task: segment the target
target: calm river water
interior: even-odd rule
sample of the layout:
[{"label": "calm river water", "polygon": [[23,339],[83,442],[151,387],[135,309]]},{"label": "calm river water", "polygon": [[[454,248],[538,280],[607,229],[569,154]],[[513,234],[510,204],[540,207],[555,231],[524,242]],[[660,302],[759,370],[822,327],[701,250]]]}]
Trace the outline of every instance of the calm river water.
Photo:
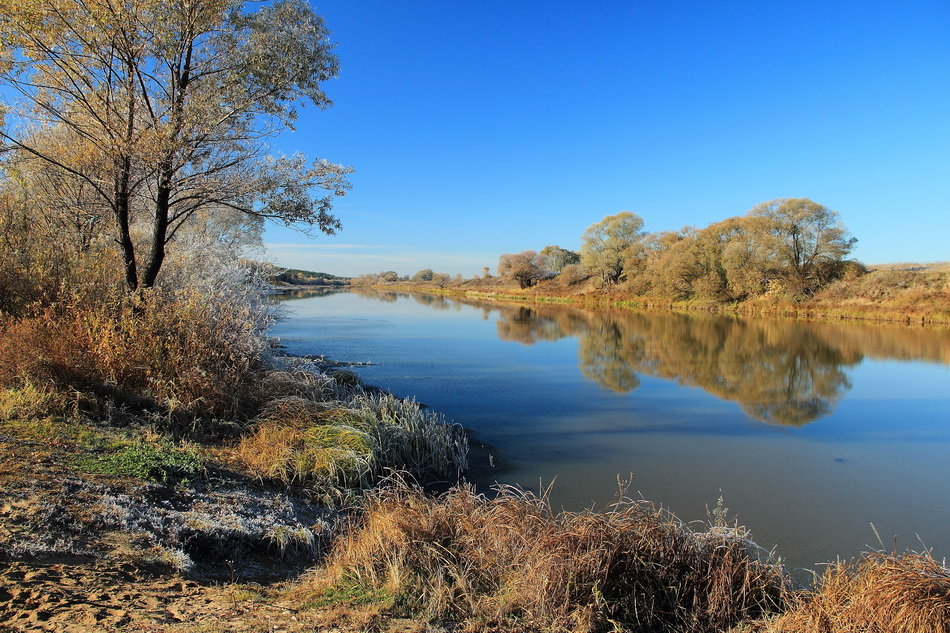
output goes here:
[{"label": "calm river water", "polygon": [[287,301],[288,318],[273,330],[291,352],[378,364],[357,369],[366,382],[425,403],[475,432],[477,438],[491,445],[497,468],[488,478],[533,489],[553,483],[553,503],[567,509],[607,505],[614,499],[618,476],[633,478],[632,491],[666,506],[684,520],[703,520],[721,495],[732,516],[749,528],[759,545],[776,549],[792,568],[818,569],[815,564],[881,547],[875,529],[886,548],[932,549],[937,557],[950,556],[950,331],[624,311],[588,311],[558,306],[525,307],[395,293],[342,292]]}]

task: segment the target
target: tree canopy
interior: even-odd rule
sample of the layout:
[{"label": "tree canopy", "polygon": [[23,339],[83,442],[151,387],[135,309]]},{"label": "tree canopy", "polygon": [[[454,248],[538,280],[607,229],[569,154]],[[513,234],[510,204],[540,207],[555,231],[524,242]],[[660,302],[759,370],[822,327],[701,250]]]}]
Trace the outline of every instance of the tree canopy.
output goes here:
[{"label": "tree canopy", "polygon": [[624,263],[633,246],[642,239],[643,220],[636,214],[626,211],[605,218],[587,228],[582,236],[581,261],[589,273],[600,277],[604,283],[613,284],[620,280],[624,272]]},{"label": "tree canopy", "polygon": [[131,289],[154,285],[164,260],[166,248],[184,226],[201,213],[229,210],[332,234],[341,225],[332,212],[332,199],[348,190],[347,168],[322,160],[311,161],[301,156],[270,156],[267,140],[293,124],[300,106],[308,102],[324,109],[331,104],[321,85],[338,74],[338,61],[325,26],[305,0],[278,0],[253,8],[243,0],[0,0],[0,81],[20,97],[7,112],[0,136],[8,150],[4,170],[31,174],[30,179],[67,196],[74,218],[81,221],[96,217],[119,246],[127,285]]},{"label": "tree canopy", "polygon": [[785,280],[790,291],[799,293],[812,291],[837,273],[837,264],[849,254],[857,240],[851,236],[840,221],[837,213],[822,205],[805,198],[782,198],[759,204],[750,211],[749,216],[755,222],[754,227],[762,236],[758,239],[766,250],[768,259],[774,263],[778,274]]},{"label": "tree canopy", "polygon": [[544,268],[545,258],[531,249],[520,253],[507,253],[500,256],[498,267],[498,274],[503,277],[514,278],[522,289],[530,287],[548,275]]}]

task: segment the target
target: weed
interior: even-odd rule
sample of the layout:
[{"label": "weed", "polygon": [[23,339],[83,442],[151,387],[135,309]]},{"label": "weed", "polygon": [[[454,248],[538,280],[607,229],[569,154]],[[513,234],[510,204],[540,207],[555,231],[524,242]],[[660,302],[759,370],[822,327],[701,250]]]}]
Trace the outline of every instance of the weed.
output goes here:
[{"label": "weed", "polygon": [[309,609],[324,608],[334,606],[347,606],[390,605],[395,602],[394,598],[386,588],[375,588],[366,584],[355,578],[344,578],[338,582],[318,592],[302,605],[302,609]]}]

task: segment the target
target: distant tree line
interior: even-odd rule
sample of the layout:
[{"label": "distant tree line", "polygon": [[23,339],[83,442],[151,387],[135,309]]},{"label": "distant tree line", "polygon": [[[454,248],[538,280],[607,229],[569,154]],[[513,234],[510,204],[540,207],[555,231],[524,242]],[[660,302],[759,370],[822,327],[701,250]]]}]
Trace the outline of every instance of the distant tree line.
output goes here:
[{"label": "distant tree line", "polygon": [[405,277],[391,270],[356,278],[353,283],[365,285],[405,282],[438,286],[461,285],[468,287],[515,285],[523,289],[542,284],[579,291],[595,289],[614,290],[634,295],[680,300],[742,301],[763,296],[804,299],[838,278],[866,273],[864,266],[848,257],[856,242],[835,211],[805,198],[782,198],[758,204],[744,215],[728,218],[700,229],[688,226],[675,231],[645,232],[643,218],[629,211],[608,216],[586,228],[581,237],[581,246],[577,252],[553,244],[540,249],[500,255],[495,277],[486,266],[473,280],[425,269]]},{"label": "distant tree line", "polygon": [[702,229],[687,226],[677,231],[644,232],[642,218],[630,211],[608,216],[584,230],[580,251],[576,253],[556,246],[547,246],[539,252],[506,253],[499,257],[498,275],[525,288],[556,277],[564,284],[571,285],[587,282],[597,287],[622,289],[637,295],[656,295],[680,300],[695,298],[729,301],[739,301],[771,293],[800,297],[810,295],[832,280],[864,270],[861,265],[847,258],[856,242],[833,210],[805,198],[784,198],[759,204],[745,215],[726,219]]},{"label": "distant tree line", "polygon": [[416,272],[413,276],[401,275],[395,271],[390,270],[367,274],[354,278],[349,282],[354,285],[373,285],[383,283],[424,283],[442,287],[451,283],[459,284],[465,279],[460,273],[454,276],[446,273],[439,273],[427,268]]},{"label": "distant tree line", "polygon": [[276,269],[271,277],[274,282],[292,285],[346,286],[348,282],[347,278],[321,272],[317,272],[295,269]]}]

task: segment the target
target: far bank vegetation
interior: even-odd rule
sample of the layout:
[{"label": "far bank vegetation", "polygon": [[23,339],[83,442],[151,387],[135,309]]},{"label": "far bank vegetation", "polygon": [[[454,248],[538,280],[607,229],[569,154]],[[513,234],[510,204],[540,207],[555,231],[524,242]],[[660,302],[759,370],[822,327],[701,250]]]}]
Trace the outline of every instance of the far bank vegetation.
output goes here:
[{"label": "far bank vegetation", "polygon": [[835,211],[805,198],[784,198],[761,203],[742,216],[731,217],[703,228],[687,227],[674,231],[645,232],[643,219],[630,211],[608,216],[584,230],[578,252],[555,245],[500,256],[495,276],[486,268],[479,277],[464,279],[426,270],[404,278],[393,272],[356,279],[354,283],[410,282],[416,286],[471,293],[512,294],[524,297],[562,297],[582,301],[626,303],[647,307],[677,307],[713,310],[736,309],[753,313],[897,319],[911,321],[950,322],[950,266],[912,264],[869,267],[849,257],[856,242]]}]

